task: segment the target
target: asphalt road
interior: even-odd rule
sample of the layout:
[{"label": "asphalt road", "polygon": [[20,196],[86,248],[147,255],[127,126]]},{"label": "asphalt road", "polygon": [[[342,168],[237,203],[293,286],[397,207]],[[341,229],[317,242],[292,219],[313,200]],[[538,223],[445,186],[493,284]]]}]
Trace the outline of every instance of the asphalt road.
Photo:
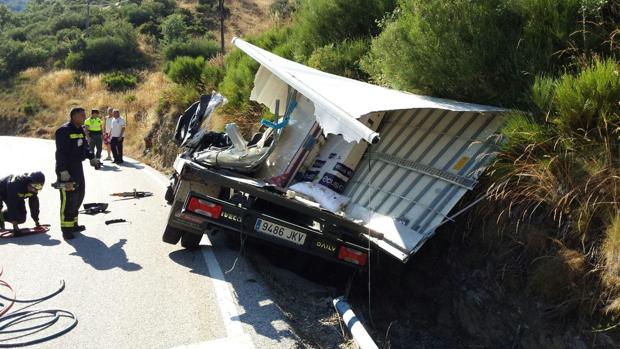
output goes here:
[{"label": "asphalt road", "polygon": [[[79,319],[77,327],[63,336],[37,346],[43,348],[293,348],[303,346],[285,321],[282,313],[272,300],[267,289],[246,260],[241,257],[231,272],[237,253],[215,239],[212,246],[208,236],[203,238],[200,251],[189,251],[160,241],[169,210],[163,199],[166,177],[149,167],[128,158],[122,167],[106,162],[103,170],[95,171],[84,162],[87,183],[85,202],[108,202],[111,213],[92,216],[80,215],[80,223],[88,228],[74,240],[63,241],[59,226],[59,193],[49,186],[54,180],[54,143],[46,140],[9,137],[0,137],[0,176],[40,170],[46,174],[47,182],[41,194],[41,223],[52,224],[50,233],[16,238],[0,238],[0,268],[4,268],[2,279],[12,284],[21,299],[40,297],[57,289],[61,280],[65,280],[66,288],[60,295],[33,307],[37,309],[61,308],[73,312]],[[151,191],[155,196],[136,200],[117,200],[108,193],[134,190]],[[118,218],[126,219],[130,223],[105,225],[104,221]],[[23,227],[33,227],[31,217]]]}]

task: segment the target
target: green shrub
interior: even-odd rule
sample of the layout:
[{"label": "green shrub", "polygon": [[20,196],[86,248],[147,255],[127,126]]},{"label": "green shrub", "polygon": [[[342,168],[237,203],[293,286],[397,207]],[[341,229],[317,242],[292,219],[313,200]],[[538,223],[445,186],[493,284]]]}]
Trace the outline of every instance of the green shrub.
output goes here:
[{"label": "green shrub", "polygon": [[121,72],[115,72],[113,73],[105,74],[102,78],[102,82],[108,91],[118,92],[136,88],[138,80],[136,76],[129,74]]},{"label": "green shrub", "polygon": [[360,80],[368,80],[368,74],[362,70],[359,63],[362,57],[366,55],[369,49],[369,41],[364,39],[359,39],[355,40],[346,40],[337,44],[330,44],[314,50],[308,60],[308,65],[323,71]]},{"label": "green shrub", "polygon": [[200,96],[200,94],[195,87],[187,85],[175,85],[165,92],[165,103],[161,103],[158,109],[165,110],[167,109],[168,102],[171,107],[175,107],[181,110],[186,108],[197,100]]},{"label": "green shrub", "polygon": [[69,54],[65,60],[65,64],[68,68],[94,72],[111,71],[121,69],[127,69],[139,66],[145,64],[145,57],[139,49],[136,35],[130,24],[126,22],[109,22],[102,26],[94,26],[91,35],[85,42],[85,46],[81,51]]},{"label": "green shrub", "polygon": [[604,61],[596,60],[593,65],[584,69],[577,75],[564,74],[558,81],[554,93],[551,111],[555,114],[553,121],[568,133],[580,130],[587,131],[600,125],[611,117],[615,119],[618,114],[620,98],[620,68],[616,61],[609,59]]},{"label": "green shrub", "polygon": [[579,47],[572,34],[581,29],[581,0],[542,1],[538,0],[515,1],[493,0],[470,1],[466,0],[444,1],[400,0],[400,11],[383,23],[383,31],[373,41],[370,55],[363,61],[363,65],[375,81],[392,87],[455,99],[512,106],[523,105],[527,99],[524,93],[532,83],[534,76],[545,72],[554,74],[573,57],[565,49]]},{"label": "green shrub", "polygon": [[202,71],[201,76],[201,80],[200,82],[202,86],[203,91],[208,92],[215,90],[217,90],[218,86],[222,80],[224,75],[224,71],[223,67],[218,66],[210,64],[205,64]]},{"label": "green shrub", "polygon": [[167,17],[162,23],[160,27],[164,42],[169,44],[174,42],[183,41],[187,39],[187,34],[188,28],[185,22],[185,17],[179,14],[174,14]]},{"label": "green shrub", "polygon": [[26,115],[30,116],[34,115],[37,111],[38,110],[38,106],[34,102],[30,101],[28,101],[23,104],[21,109]]},{"label": "green shrub", "polygon": [[154,12],[151,8],[138,6],[137,4],[130,4],[123,7],[121,10],[124,18],[135,27],[139,26],[152,20],[154,16]]},{"label": "green shrub", "polygon": [[[227,98],[229,102],[225,108],[236,109],[243,111],[247,111],[250,93],[253,86],[254,76],[259,66],[254,60],[240,50],[236,49],[226,55],[224,64],[226,72],[218,88],[221,93]],[[264,32],[256,37],[248,39],[253,44],[286,58],[292,57],[293,43],[288,41],[291,34],[290,28],[284,27],[280,27]]]},{"label": "green shrub", "polygon": [[295,10],[298,4],[298,1],[292,0],[273,0],[270,6],[270,13],[277,16],[285,18],[286,17],[290,17]]},{"label": "green shrub", "polygon": [[0,42],[0,57],[3,61],[2,67],[3,75],[6,77],[12,76],[20,71],[30,67],[45,65],[49,52],[28,42],[27,43],[10,40],[5,40]]},{"label": "green shrub", "polygon": [[73,28],[86,29],[86,23],[85,16],[74,13],[72,14],[66,14],[60,17],[56,18],[52,26],[52,30],[55,32],[64,29]]},{"label": "green shrub", "polygon": [[201,82],[201,75],[206,63],[203,57],[194,58],[181,56],[176,58],[169,66],[167,69],[167,76],[173,81],[178,84],[188,84],[194,86]]},{"label": "green shrub", "polygon": [[346,39],[354,39],[378,34],[379,30],[377,23],[386,13],[391,11],[395,6],[395,0],[342,0],[338,1],[328,0],[314,0],[310,1],[303,1],[294,17],[295,21],[293,28],[293,33],[297,46],[295,50],[297,60],[303,60],[309,56],[315,48],[322,47],[328,44],[341,42]]},{"label": "green shrub", "polygon": [[193,39],[183,42],[174,42],[165,46],[163,51],[165,59],[172,62],[177,57],[184,56],[198,58],[196,57],[201,57],[208,59],[217,55],[220,51],[220,44],[217,42],[204,37],[199,39]]}]

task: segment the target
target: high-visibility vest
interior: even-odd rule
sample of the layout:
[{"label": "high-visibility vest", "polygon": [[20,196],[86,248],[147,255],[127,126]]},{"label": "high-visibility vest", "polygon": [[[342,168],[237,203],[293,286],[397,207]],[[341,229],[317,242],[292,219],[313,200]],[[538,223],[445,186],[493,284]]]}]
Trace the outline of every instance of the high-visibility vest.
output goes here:
[{"label": "high-visibility vest", "polygon": [[102,120],[99,118],[91,117],[87,119],[86,119],[84,123],[84,124],[89,132],[90,131],[101,132],[102,128]]}]

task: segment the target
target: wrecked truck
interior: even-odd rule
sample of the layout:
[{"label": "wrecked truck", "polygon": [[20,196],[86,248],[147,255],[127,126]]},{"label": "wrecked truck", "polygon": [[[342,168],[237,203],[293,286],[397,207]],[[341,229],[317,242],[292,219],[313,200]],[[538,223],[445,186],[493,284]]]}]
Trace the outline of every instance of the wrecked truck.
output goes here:
[{"label": "wrecked truck", "polygon": [[473,189],[497,148],[505,111],[499,108],[415,95],[329,74],[280,57],[235,37],[233,44],[261,64],[256,74],[251,99],[266,106],[276,116],[274,121],[262,120],[262,129],[247,141],[234,123],[226,125],[226,132],[218,133],[200,125],[208,125],[211,112],[225,101],[221,95],[204,96],[180,117],[175,138],[184,150],[177,158],[166,197],[172,207],[162,241],[190,248],[197,247],[203,234],[218,231],[254,238],[355,267],[366,267],[371,249],[376,249],[405,262],[432,236],[437,228],[459,214],[451,212],[465,193]]}]

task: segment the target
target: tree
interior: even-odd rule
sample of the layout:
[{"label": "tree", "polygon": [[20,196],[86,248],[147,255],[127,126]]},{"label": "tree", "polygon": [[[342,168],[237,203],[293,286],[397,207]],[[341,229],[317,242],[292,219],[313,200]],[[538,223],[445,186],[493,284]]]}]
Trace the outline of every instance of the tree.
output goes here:
[{"label": "tree", "polygon": [[169,16],[162,22],[161,26],[161,30],[163,37],[164,43],[171,43],[177,41],[181,41],[186,39],[188,29],[185,20],[184,16],[178,14],[174,14]]}]

